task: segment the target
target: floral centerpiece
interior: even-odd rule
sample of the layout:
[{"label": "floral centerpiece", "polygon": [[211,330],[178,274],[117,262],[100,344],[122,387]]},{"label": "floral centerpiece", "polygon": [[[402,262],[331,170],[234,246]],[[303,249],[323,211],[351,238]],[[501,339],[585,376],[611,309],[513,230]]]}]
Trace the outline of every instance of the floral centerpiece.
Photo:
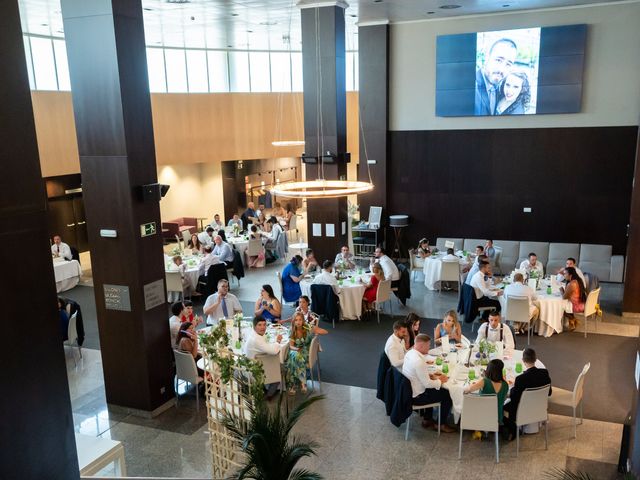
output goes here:
[{"label": "floral centerpiece", "polygon": [[233,236],[238,238],[240,230],[240,226],[236,223],[234,223],[232,228],[233,230]]},{"label": "floral centerpiece", "polygon": [[356,226],[359,222],[359,205],[352,203],[349,201],[347,201],[348,207],[347,205],[347,210],[348,216],[352,221],[352,226]]},{"label": "floral centerpiece", "polygon": [[184,250],[181,247],[179,243],[178,245],[171,250],[170,253],[171,256],[181,256],[184,254]]},{"label": "floral centerpiece", "polygon": [[496,345],[492,342],[491,342],[486,339],[481,339],[478,345],[479,352],[476,354],[476,358],[479,358],[481,365],[487,365],[489,362],[489,357],[491,353],[495,353],[497,350]]}]

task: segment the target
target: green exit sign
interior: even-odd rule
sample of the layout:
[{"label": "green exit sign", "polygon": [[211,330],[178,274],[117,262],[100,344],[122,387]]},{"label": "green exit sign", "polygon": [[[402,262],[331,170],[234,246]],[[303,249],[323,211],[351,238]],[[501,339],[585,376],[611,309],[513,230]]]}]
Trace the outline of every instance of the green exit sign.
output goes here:
[{"label": "green exit sign", "polygon": [[143,224],[140,225],[141,237],[145,237],[147,236],[154,235],[157,233],[156,224],[155,222],[151,222]]}]

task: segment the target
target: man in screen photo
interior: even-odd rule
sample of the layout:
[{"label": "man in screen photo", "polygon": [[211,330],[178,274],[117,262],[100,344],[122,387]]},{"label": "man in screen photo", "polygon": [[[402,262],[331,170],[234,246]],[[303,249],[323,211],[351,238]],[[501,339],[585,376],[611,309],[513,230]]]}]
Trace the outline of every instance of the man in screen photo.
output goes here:
[{"label": "man in screen photo", "polygon": [[484,58],[484,62],[481,68],[477,68],[476,73],[476,82],[474,114],[479,116],[488,115],[495,115],[498,99],[498,90],[501,82],[511,71],[517,57],[517,46],[515,42],[508,38],[500,38],[493,43]]}]

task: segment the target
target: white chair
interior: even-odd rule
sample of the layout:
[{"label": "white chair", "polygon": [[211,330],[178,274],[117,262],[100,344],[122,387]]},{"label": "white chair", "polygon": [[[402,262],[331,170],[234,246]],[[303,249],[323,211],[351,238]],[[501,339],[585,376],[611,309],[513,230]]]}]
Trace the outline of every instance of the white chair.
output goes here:
[{"label": "white chair", "polygon": [[174,292],[178,292],[180,295],[180,300],[184,300],[184,293],[182,280],[181,273],[178,271],[174,272],[165,272],[167,293]]},{"label": "white chair", "polygon": [[420,272],[423,270],[417,263],[418,258],[417,257],[414,250],[409,248],[408,253],[408,257],[410,260],[410,277],[411,281],[414,281],[414,277],[415,277],[414,273],[416,272]]},{"label": "white chair", "polygon": [[280,359],[281,358],[280,354],[273,355],[259,354],[254,358],[262,363],[265,375],[264,385],[276,383],[280,384],[281,391],[284,391],[285,386],[282,374]]},{"label": "white chair", "polygon": [[501,247],[498,247],[494,246],[495,254],[494,258],[493,259],[493,265],[492,265],[496,270],[495,274],[496,273],[502,274],[501,261],[502,253],[503,251]]},{"label": "white chair", "polygon": [[440,275],[438,279],[439,287],[439,293],[441,293],[442,287],[442,282],[446,281],[451,282],[455,282],[458,287],[458,291],[461,291],[460,284],[460,265],[458,261],[442,261]]},{"label": "white chair", "polygon": [[376,295],[376,299],[374,303],[374,307],[376,311],[377,315],[377,319],[378,325],[380,322],[380,310],[383,306],[382,304],[389,301],[390,310],[390,314],[393,315],[392,309],[391,294],[391,280],[383,280],[379,282]]},{"label": "white chair", "polygon": [[202,377],[198,376],[196,365],[194,358],[190,353],[182,352],[174,349],[174,355],[176,367],[176,381],[175,385],[176,401],[176,406],[177,406],[179,397],[178,392],[178,384],[179,380],[183,380],[189,384],[195,385],[197,406],[197,410],[199,411],[199,384],[205,380]]},{"label": "white chair", "polygon": [[[441,418],[441,402],[437,402],[435,403],[419,405],[412,405],[412,414],[416,411],[420,411],[429,408],[438,408],[438,436],[440,436]],[[407,441],[409,433],[410,423],[412,415],[407,418],[406,424],[405,435],[405,441]]]},{"label": "white chair", "polygon": [[527,345],[529,345],[530,341],[531,320],[528,297],[522,296],[510,296],[506,298],[506,312],[504,312],[504,317],[506,321],[525,323],[527,324]]},{"label": "white chair", "polygon": [[[582,317],[584,320],[584,337],[587,338],[587,322],[589,317],[596,314],[596,309],[595,307],[599,300],[600,288],[591,291],[588,295],[585,304],[584,312],[580,313],[574,313],[574,317]],[[597,318],[594,320],[596,332],[597,332]]]},{"label": "white chair", "polygon": [[292,240],[297,238],[298,234],[297,223],[297,215],[294,213],[291,217],[289,221],[289,224],[288,228],[287,233],[294,232],[295,232],[295,236]]},{"label": "white chair", "polygon": [[551,395],[548,400],[551,405],[567,406],[573,409],[574,439],[577,437],[577,425],[576,410],[579,405],[580,409],[580,424],[582,424],[583,418],[583,401],[584,383],[585,377],[590,368],[590,363],[586,363],[578,377],[574,387],[573,391],[565,390],[557,387],[553,387]]},{"label": "white chair", "polygon": [[463,406],[460,421],[459,453],[457,458],[461,459],[462,445],[462,435],[464,430],[475,430],[491,432],[495,432],[496,463],[499,463],[499,431],[498,414],[497,397],[495,394],[491,395],[486,395],[468,394],[463,396]]},{"label": "white chair", "polygon": [[320,344],[317,335],[311,341],[309,349],[309,362],[308,366],[310,374],[312,389],[315,390],[314,377],[313,370],[316,366],[318,380],[319,390],[321,389],[320,365],[319,360]]},{"label": "white chair", "polygon": [[77,346],[80,358],[82,357],[81,347],[78,342],[77,325],[77,319],[76,317],[77,313],[74,313],[69,320],[67,334],[68,339],[62,343],[65,345],[71,347],[71,354],[74,360],[74,364],[78,365],[77,364],[75,357],[73,353],[73,348],[74,344]]},{"label": "white chair", "polygon": [[184,244],[184,246],[186,249],[191,239],[191,233],[188,229],[182,231],[182,235]]},{"label": "white chair", "polygon": [[252,257],[256,257],[260,255],[263,251],[263,247],[262,242],[260,238],[250,238],[248,242],[248,246],[246,252],[246,264],[249,265],[249,259]]},{"label": "white chair", "polygon": [[545,451],[548,447],[548,402],[550,385],[546,385],[538,388],[528,388],[523,392],[519,403],[515,421],[516,425],[516,447],[517,445],[516,456],[519,452],[519,435],[520,427],[528,424],[543,422],[545,430]]}]

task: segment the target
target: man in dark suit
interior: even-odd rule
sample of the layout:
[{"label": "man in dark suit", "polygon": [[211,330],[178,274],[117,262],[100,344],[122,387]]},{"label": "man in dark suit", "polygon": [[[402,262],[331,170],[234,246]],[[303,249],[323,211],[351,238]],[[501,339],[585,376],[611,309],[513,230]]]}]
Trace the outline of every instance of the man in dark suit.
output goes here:
[{"label": "man in dark suit", "polygon": [[511,70],[515,62],[517,55],[517,46],[513,40],[506,38],[502,38],[495,41],[485,56],[483,67],[476,70],[476,83],[474,115],[479,116],[490,115],[494,115],[498,99],[498,88],[502,80]]},{"label": "man in dark suit", "polygon": [[[541,387],[547,385],[551,385],[551,380],[547,369],[536,367],[536,353],[532,348],[527,348],[523,351],[522,360],[526,370],[520,375],[516,377],[514,385],[510,393],[510,402],[504,406],[504,412],[509,414],[504,416],[504,424],[508,429],[509,439],[515,438],[516,434],[516,423],[515,423],[517,411],[524,389]],[[551,395],[551,386],[549,390],[549,395]]]}]

